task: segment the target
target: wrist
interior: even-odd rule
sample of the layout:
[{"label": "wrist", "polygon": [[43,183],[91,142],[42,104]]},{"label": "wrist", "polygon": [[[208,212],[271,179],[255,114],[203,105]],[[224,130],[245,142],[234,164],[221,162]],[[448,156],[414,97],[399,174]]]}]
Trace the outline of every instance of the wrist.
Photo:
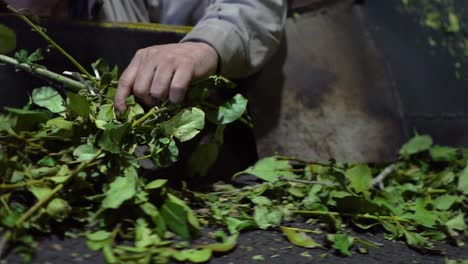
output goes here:
[{"label": "wrist", "polygon": [[198,58],[209,70],[210,75],[216,74],[219,72],[220,60],[221,62],[220,57],[216,49],[214,48],[209,44],[205,42],[199,41],[201,42],[190,41],[185,43],[192,43],[192,44],[197,46],[198,54],[199,58]]}]

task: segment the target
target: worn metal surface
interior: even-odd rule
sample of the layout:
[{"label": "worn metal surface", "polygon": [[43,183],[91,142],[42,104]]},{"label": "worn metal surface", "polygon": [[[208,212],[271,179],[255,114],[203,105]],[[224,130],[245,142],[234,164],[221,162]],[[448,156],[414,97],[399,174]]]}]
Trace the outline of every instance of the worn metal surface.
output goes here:
[{"label": "worn metal surface", "polygon": [[314,161],[325,161],[332,157],[338,160],[350,162],[386,161],[393,160],[404,138],[398,105],[392,90],[391,83],[386,73],[385,65],[368,32],[359,9],[353,5],[353,1],[339,1],[322,9],[305,13],[298,17],[288,19],[286,29],[284,45],[278,54],[258,77],[249,93],[259,156],[267,156],[277,153],[290,156],[295,156]]},{"label": "worn metal surface", "polygon": [[[404,11],[400,0],[389,0],[385,1],[369,1],[362,7],[372,35],[385,58],[394,83],[394,89],[399,95],[404,112],[405,125],[409,135],[414,132],[431,134],[437,144],[460,146],[468,146],[468,67],[466,63],[460,68],[461,78],[455,76],[456,63],[467,59],[452,56],[447,47],[443,45],[434,46],[429,44],[428,38],[439,43],[453,36],[439,32],[431,31],[421,25],[416,15]],[[468,24],[468,1],[454,1],[457,5],[456,12],[464,15],[459,17],[462,24]]]}]

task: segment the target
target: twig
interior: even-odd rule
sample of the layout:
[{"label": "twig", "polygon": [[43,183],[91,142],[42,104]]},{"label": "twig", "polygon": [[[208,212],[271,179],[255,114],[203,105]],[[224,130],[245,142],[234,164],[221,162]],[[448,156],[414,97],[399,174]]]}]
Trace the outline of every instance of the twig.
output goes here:
[{"label": "twig", "polygon": [[75,92],[87,88],[84,84],[56,73],[48,70],[42,67],[35,67],[25,63],[20,63],[15,59],[5,55],[0,55],[0,61],[13,65],[20,69],[28,72],[33,74],[37,74],[43,76],[61,83]]},{"label": "twig", "polygon": [[132,128],[134,128],[138,126],[144,122],[152,116],[155,115],[157,115],[164,112],[168,111],[168,108],[157,108],[155,107],[150,110],[143,116],[137,120],[132,124]]},{"label": "twig", "polygon": [[314,230],[306,229],[291,227],[284,226],[280,226],[280,228],[283,228],[299,232],[310,233],[316,234],[317,235],[321,235],[322,233],[322,231],[318,230]]},{"label": "twig", "polygon": [[99,88],[99,84],[95,78],[77,61],[57,43],[52,39],[44,32],[42,28],[33,23],[29,18],[24,15],[23,15],[17,10],[13,7],[8,5],[7,8],[14,13],[21,19],[34,29],[38,34],[42,37],[55,48],[63,55],[81,72]]},{"label": "twig", "polygon": [[23,182],[12,184],[0,184],[0,189],[15,189],[30,186],[42,183],[44,183],[45,180],[43,179],[39,180],[33,180],[25,182]]},{"label": "twig", "polygon": [[289,211],[295,214],[300,214],[321,215],[326,215],[341,216],[339,215],[345,216],[358,218],[376,220],[390,220],[404,222],[411,222],[411,220],[406,219],[394,216],[383,216],[364,214],[341,213],[337,212],[323,211],[315,211],[295,210],[294,210]]},{"label": "twig", "polygon": [[13,231],[9,230],[5,232],[0,241],[0,260],[3,255],[4,251],[8,242],[11,238],[13,233],[11,232]]},{"label": "twig", "polygon": [[[58,185],[45,197],[37,202],[23,214],[20,217],[15,224],[14,229],[18,229],[31,217],[46,204],[59,192],[63,189],[66,184],[76,175],[93,163],[96,159],[100,157],[103,152],[101,149],[93,157],[93,158],[81,164],[74,170],[68,176],[64,183]],[[13,233],[13,230],[7,230],[3,236],[0,241],[0,256],[3,256],[3,251],[7,243],[10,239]]]},{"label": "twig", "polygon": [[387,166],[379,175],[372,180],[372,185],[370,186],[374,187],[378,185],[380,189],[384,189],[384,186],[383,182],[389,175],[395,171],[396,165],[394,164]]}]

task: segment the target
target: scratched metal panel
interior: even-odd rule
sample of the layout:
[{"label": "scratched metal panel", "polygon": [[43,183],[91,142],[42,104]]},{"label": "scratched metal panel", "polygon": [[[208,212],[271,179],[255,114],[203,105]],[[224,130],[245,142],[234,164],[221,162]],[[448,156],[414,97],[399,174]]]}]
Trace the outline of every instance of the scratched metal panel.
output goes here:
[{"label": "scratched metal panel", "polygon": [[[362,9],[368,22],[371,34],[376,41],[378,47],[384,55],[388,69],[393,78],[395,90],[398,94],[404,111],[405,126],[407,133],[411,135],[414,131],[431,134],[437,143],[458,146],[468,146],[468,70],[466,58],[457,58],[451,55],[446,47],[440,46],[434,47],[429,44],[428,39],[430,37],[441,43],[442,38],[447,38],[444,34],[435,34],[420,25],[416,16],[402,10],[400,0],[389,0],[385,1],[367,1]],[[462,22],[467,25],[468,11],[468,5],[466,1],[456,0],[457,12],[464,14]],[[461,59],[465,62],[461,70],[461,77],[457,78],[455,74],[455,63]]]},{"label": "scratched metal panel", "polygon": [[354,6],[353,1],[339,1],[318,10],[306,12],[287,20],[284,44],[279,53],[259,76],[249,93],[252,115],[256,125],[255,130],[259,156],[268,156],[276,153],[291,156],[295,156],[314,161],[325,161],[332,157],[340,161],[354,162],[387,161],[395,159],[398,149],[404,140],[401,115],[383,59],[373,40],[369,35],[364,18],[359,9]]}]

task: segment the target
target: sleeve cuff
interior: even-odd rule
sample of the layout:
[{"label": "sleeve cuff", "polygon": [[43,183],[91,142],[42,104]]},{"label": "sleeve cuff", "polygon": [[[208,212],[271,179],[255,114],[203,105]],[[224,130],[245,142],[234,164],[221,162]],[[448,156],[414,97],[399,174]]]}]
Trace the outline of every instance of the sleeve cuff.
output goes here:
[{"label": "sleeve cuff", "polygon": [[182,42],[196,41],[197,42],[205,42],[214,48],[217,52],[220,58],[220,69],[218,69],[220,74],[226,77],[235,79],[245,77],[245,73],[243,69],[247,69],[245,46],[239,34],[233,25],[226,21],[215,19],[209,19],[203,21],[195,26],[192,31],[185,36],[181,41]]}]

